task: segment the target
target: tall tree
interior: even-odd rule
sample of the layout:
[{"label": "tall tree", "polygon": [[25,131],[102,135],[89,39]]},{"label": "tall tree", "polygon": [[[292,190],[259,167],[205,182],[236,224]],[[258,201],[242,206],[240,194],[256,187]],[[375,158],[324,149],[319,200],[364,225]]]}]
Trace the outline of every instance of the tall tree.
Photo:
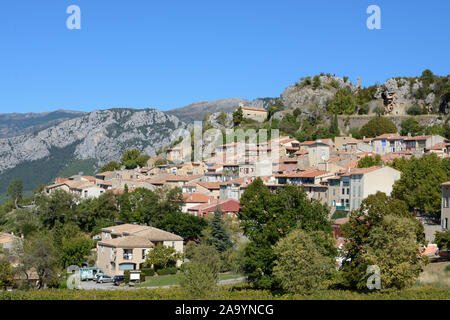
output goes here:
[{"label": "tall tree", "polygon": [[356,100],[352,93],[346,88],[342,88],[337,90],[334,100],[328,105],[328,109],[335,114],[343,114],[350,115],[355,113],[356,105]]},{"label": "tall tree", "polygon": [[422,256],[419,251],[420,245],[417,241],[416,231],[417,225],[413,219],[392,215],[388,215],[383,217],[379,224],[373,227],[370,231],[367,240],[363,246],[363,251],[362,260],[365,265],[375,265],[380,268],[381,282],[382,289],[394,288],[400,290],[413,284],[423,269],[428,260],[426,256]]},{"label": "tall tree", "polygon": [[210,223],[211,232],[209,237],[207,239],[207,243],[211,245],[215,246],[219,253],[222,253],[233,246],[233,242],[232,242],[230,233],[226,230],[225,225],[223,219],[223,212],[219,209],[214,212],[213,217]]},{"label": "tall tree", "polygon": [[235,126],[240,124],[243,120],[244,117],[242,107],[239,106],[233,113],[233,121]]},{"label": "tall tree", "polygon": [[272,274],[275,258],[273,247],[280,238],[284,237],[292,230],[297,227],[308,231],[327,230],[331,232],[331,226],[327,218],[328,212],[326,207],[315,201],[311,202],[307,197],[304,190],[295,185],[289,185],[285,187],[276,194],[270,192],[259,177],[250,184],[241,199],[241,208],[238,214],[244,234],[251,240],[245,249],[244,270],[249,279],[256,287],[263,288],[277,287],[277,283]]},{"label": "tall tree", "polygon": [[350,288],[366,290],[367,270],[368,264],[364,256],[366,252],[363,246],[367,245],[371,230],[380,224],[385,216],[392,215],[409,219],[412,223],[408,226],[413,226],[413,230],[408,230],[415,234],[417,243],[423,243],[423,227],[421,223],[414,218],[412,214],[408,211],[406,204],[401,200],[389,198],[385,193],[377,192],[376,194],[370,195],[362,201],[360,209],[351,212],[349,222],[343,225],[341,228],[343,236],[349,241],[345,244],[346,255],[342,267],[343,285]]},{"label": "tall tree", "polygon": [[31,266],[37,271],[39,280],[38,285],[38,289],[46,288],[48,284],[52,284],[57,281],[58,261],[58,255],[55,249],[52,238],[48,235],[39,235],[24,241],[24,253],[21,259],[25,260],[22,265]]},{"label": "tall tree", "polygon": [[10,199],[14,201],[15,208],[18,208],[18,203],[22,200],[23,194],[23,184],[22,180],[15,179],[13,180],[12,180],[7,190],[7,195]]}]

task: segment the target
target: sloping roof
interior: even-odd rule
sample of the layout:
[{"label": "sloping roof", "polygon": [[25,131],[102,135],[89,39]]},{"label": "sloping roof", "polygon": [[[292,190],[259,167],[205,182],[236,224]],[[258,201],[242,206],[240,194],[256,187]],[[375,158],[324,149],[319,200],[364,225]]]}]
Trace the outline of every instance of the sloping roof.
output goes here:
[{"label": "sloping roof", "polygon": [[158,241],[182,241],[183,239],[182,237],[172,233],[153,227],[147,227],[146,229],[138,231],[135,231],[131,232],[133,236],[143,237],[153,242]]},{"label": "sloping roof", "polygon": [[199,185],[207,189],[220,189],[220,183],[216,182],[197,182],[197,185]]},{"label": "sloping roof", "polygon": [[423,135],[425,136],[418,136],[410,137],[403,139],[406,141],[421,140],[428,140],[426,139],[433,137],[430,135],[425,135],[427,136]]},{"label": "sloping roof", "polygon": [[183,194],[184,201],[187,203],[207,203],[209,198],[207,195],[200,193],[186,193],[188,194]]},{"label": "sloping roof", "polygon": [[119,225],[108,227],[107,227],[100,229],[104,232],[109,232],[115,234],[121,234],[125,232],[129,232],[142,230],[146,228],[148,228],[148,226],[143,226],[135,224],[121,224],[123,225]]},{"label": "sloping roof", "polygon": [[211,212],[215,211],[218,208],[225,212],[235,212],[239,211],[239,201],[237,201],[233,199],[222,199],[217,201],[209,204],[202,204],[188,209],[188,211],[194,211]]},{"label": "sloping roof", "polygon": [[401,137],[397,134],[390,133],[386,133],[384,134],[383,134],[374,138],[373,139],[373,140],[386,139],[390,139],[396,137],[394,138],[399,137]]},{"label": "sloping roof", "polygon": [[120,237],[112,239],[105,240],[103,241],[99,241],[98,244],[103,245],[115,247],[126,248],[137,248],[135,247],[148,248],[153,247],[154,245],[148,238],[140,236],[130,235],[128,236]]},{"label": "sloping roof", "polygon": [[259,111],[263,112],[267,112],[267,110],[263,108],[253,107],[245,106],[241,106],[242,109],[245,110]]}]

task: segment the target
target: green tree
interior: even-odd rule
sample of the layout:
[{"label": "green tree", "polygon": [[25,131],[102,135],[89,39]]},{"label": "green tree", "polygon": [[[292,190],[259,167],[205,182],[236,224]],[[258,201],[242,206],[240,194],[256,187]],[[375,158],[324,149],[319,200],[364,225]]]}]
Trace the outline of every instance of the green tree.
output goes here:
[{"label": "green tree", "polygon": [[313,90],[315,90],[319,88],[320,88],[321,84],[321,81],[319,76],[317,75],[313,77],[313,81],[312,86],[313,84]]},{"label": "green tree", "polygon": [[390,198],[385,194],[378,191],[375,195],[370,195],[362,201],[360,209],[351,211],[349,222],[341,226],[342,235],[348,240],[345,245],[346,255],[341,269],[342,279],[342,283],[345,287],[362,290],[366,290],[367,268],[369,265],[363,256],[366,252],[363,246],[367,245],[371,230],[375,227],[379,225],[385,216],[392,215],[410,219],[414,226],[412,231],[416,236],[417,242],[423,243],[423,227],[421,223],[414,218],[403,201]]},{"label": "green tree", "polygon": [[226,230],[225,225],[223,219],[223,212],[219,209],[214,212],[214,213],[210,223],[211,232],[209,236],[206,240],[208,244],[213,245],[217,249],[219,253],[222,253],[233,246],[233,242],[232,242],[230,233]]},{"label": "green tree", "polygon": [[360,168],[367,168],[375,166],[379,166],[383,163],[380,155],[378,153],[375,157],[371,156],[367,156],[362,158],[358,161],[357,167]]},{"label": "green tree", "polygon": [[171,246],[159,245],[151,249],[147,256],[145,263],[146,266],[150,266],[153,265],[154,269],[157,270],[175,266],[178,260],[182,259],[182,255],[178,252]]},{"label": "green tree", "polygon": [[375,114],[379,117],[383,115],[383,113],[384,115],[386,111],[384,107],[382,106],[376,106],[373,110]]},{"label": "green tree", "polygon": [[412,136],[417,136],[423,133],[424,128],[423,128],[415,118],[411,117],[409,118],[404,120],[401,124],[401,129],[400,133],[403,137],[404,136],[408,135],[408,132]]},{"label": "green tree", "polygon": [[38,289],[46,288],[48,284],[53,284],[57,282],[58,264],[58,254],[55,249],[52,238],[46,234],[33,236],[32,238],[24,240],[24,253],[22,257],[24,266],[31,266],[36,270],[39,280]]},{"label": "green tree", "polygon": [[48,196],[44,194],[37,198],[37,204],[39,205],[39,209],[38,209],[45,227],[52,228],[57,221],[62,222],[70,219],[74,214],[75,203],[73,195],[63,190],[55,190]]},{"label": "green tree", "polygon": [[5,258],[0,258],[0,289],[5,289],[10,286],[12,286],[14,277],[13,274],[13,269],[9,261]]},{"label": "green tree", "polygon": [[400,179],[395,182],[393,187],[392,196],[397,199],[405,201],[411,211],[418,210],[425,214],[432,219],[439,223],[439,219],[441,207],[441,183],[450,180],[450,158],[441,159],[435,154],[426,154],[419,158],[412,157],[408,160],[404,159],[395,159],[391,166],[402,172]]},{"label": "green tree", "polygon": [[243,120],[244,117],[242,107],[239,106],[233,113],[233,121],[235,126],[239,125]]},{"label": "green tree", "polygon": [[390,120],[384,117],[377,117],[372,119],[360,128],[359,134],[360,136],[371,137],[375,137],[381,135],[385,133],[395,133],[397,132],[397,128],[394,123]]},{"label": "green tree", "polygon": [[337,90],[334,100],[328,105],[329,112],[330,111],[335,114],[345,114],[350,115],[355,113],[356,103],[355,97],[352,94],[349,89],[345,88],[342,88]]},{"label": "green tree", "polygon": [[194,247],[193,250],[190,262],[186,263],[183,272],[179,275],[180,284],[188,297],[194,299],[212,299],[216,297],[215,295],[217,291],[218,277],[220,269],[220,259],[219,254],[215,248],[216,247],[201,244]]},{"label": "green tree", "polygon": [[173,212],[168,214],[160,221],[156,223],[156,227],[166,231],[174,233],[186,239],[196,240],[200,238],[204,229],[208,226],[207,220],[201,217],[197,217],[189,214],[178,212]]},{"label": "green tree", "polygon": [[[288,234],[285,238],[281,238],[274,247],[274,252],[276,256],[275,266],[273,271],[274,275],[279,281],[282,287],[286,292],[294,294],[310,293],[315,290],[327,288],[335,274],[334,257],[323,254],[307,231],[297,229]],[[329,241],[333,242],[331,236]]]},{"label": "green tree", "polygon": [[132,150],[125,151],[121,159],[121,164],[127,168],[125,169],[133,169],[139,167],[137,166],[144,167],[145,167],[149,158],[151,158],[147,155],[144,155],[140,153],[140,151],[136,149],[132,149]]},{"label": "green tree", "polygon": [[437,231],[435,234],[435,241],[438,246],[439,249],[442,250],[450,250],[450,229],[448,229],[446,230],[441,232]]},{"label": "green tree", "polygon": [[334,137],[338,136],[340,135],[340,131],[338,122],[338,118],[337,114],[334,114],[334,115],[331,127],[330,132],[333,136]]},{"label": "green tree", "polygon": [[61,263],[63,268],[66,268],[71,265],[76,265],[81,267],[82,264],[86,262],[87,257],[90,255],[93,244],[91,240],[80,236],[81,237],[70,238],[66,238],[62,240]]},{"label": "green tree", "polygon": [[423,112],[423,108],[418,105],[414,105],[409,108],[408,108],[406,112],[408,113],[406,114],[413,115],[421,115],[425,112]]},{"label": "green tree", "polygon": [[122,166],[121,165],[120,163],[113,161],[111,161],[103,166],[100,171],[101,172],[113,171],[120,170]]},{"label": "green tree", "polygon": [[244,233],[250,240],[245,249],[244,270],[250,281],[258,288],[269,288],[278,286],[272,274],[275,258],[273,247],[279,239],[285,236],[297,226],[308,231],[331,231],[331,225],[327,218],[329,213],[326,207],[315,201],[311,202],[307,197],[304,190],[295,185],[288,185],[276,194],[270,193],[259,177],[249,185],[240,202],[241,208],[238,214]]},{"label": "green tree", "polygon": [[15,208],[18,208],[18,203],[22,200],[23,194],[23,184],[22,180],[21,180],[16,179],[12,180],[8,187],[7,191],[7,195],[10,199],[14,201]]},{"label": "green tree", "polygon": [[365,252],[362,256],[365,265],[376,265],[380,268],[381,282],[382,289],[394,288],[399,290],[412,285],[423,270],[423,268],[427,261],[425,256],[420,255],[419,250],[420,246],[417,241],[416,230],[417,224],[410,218],[400,217],[392,215],[388,215],[383,217],[379,224],[373,227],[370,231],[366,242],[363,246],[363,251]]}]

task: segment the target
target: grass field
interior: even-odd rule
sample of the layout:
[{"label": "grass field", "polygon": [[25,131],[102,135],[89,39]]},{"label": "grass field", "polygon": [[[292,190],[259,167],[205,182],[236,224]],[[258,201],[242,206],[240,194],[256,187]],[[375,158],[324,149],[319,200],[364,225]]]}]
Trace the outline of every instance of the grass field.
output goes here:
[{"label": "grass field", "polygon": [[[178,279],[178,275],[165,275],[163,276],[150,276],[146,277],[146,281],[142,283],[135,285],[139,288],[152,287],[166,286],[173,285],[178,285],[179,283]],[[242,275],[231,273],[225,273],[220,275],[220,280],[225,280],[238,278],[243,276]]]},{"label": "grass field", "polygon": [[439,261],[433,262],[428,264],[423,272],[418,279],[417,284],[416,282],[416,287],[421,286],[430,286],[438,288],[447,288],[450,292],[450,261]]}]

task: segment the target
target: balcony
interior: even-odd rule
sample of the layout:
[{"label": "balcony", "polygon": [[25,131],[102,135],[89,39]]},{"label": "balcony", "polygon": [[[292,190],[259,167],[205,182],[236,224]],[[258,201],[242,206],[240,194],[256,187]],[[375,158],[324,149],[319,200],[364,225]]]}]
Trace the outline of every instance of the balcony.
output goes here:
[{"label": "balcony", "polygon": [[336,210],[349,210],[350,206],[348,205],[344,206],[336,206]]},{"label": "balcony", "polygon": [[123,256],[123,260],[131,260],[133,259],[133,255],[130,253],[124,253]]}]

